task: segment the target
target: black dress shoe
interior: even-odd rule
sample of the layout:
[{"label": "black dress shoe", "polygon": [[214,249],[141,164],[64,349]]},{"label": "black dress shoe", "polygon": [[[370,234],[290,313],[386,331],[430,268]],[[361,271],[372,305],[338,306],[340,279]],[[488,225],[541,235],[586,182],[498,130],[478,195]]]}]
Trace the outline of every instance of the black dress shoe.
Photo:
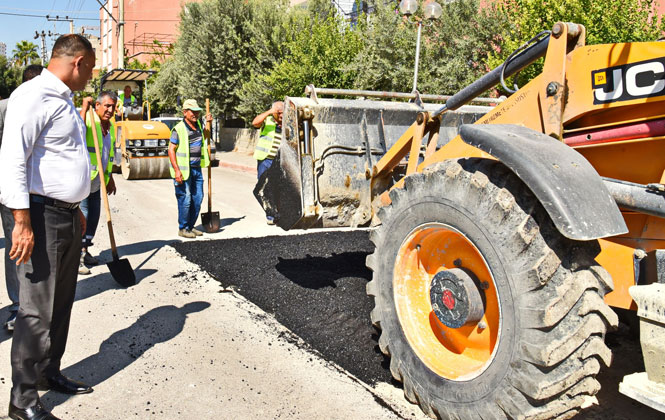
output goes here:
[{"label": "black dress shoe", "polygon": [[73,380],[61,374],[51,377],[47,378],[48,389],[58,392],[66,394],[74,395],[79,394],[85,394],[93,392],[93,388],[81,382]]},{"label": "black dress shoe", "polygon": [[9,412],[8,414],[10,419],[19,420],[61,420],[54,416],[48,411],[39,403],[31,407],[25,409],[21,409],[16,407],[10,403],[9,406]]}]

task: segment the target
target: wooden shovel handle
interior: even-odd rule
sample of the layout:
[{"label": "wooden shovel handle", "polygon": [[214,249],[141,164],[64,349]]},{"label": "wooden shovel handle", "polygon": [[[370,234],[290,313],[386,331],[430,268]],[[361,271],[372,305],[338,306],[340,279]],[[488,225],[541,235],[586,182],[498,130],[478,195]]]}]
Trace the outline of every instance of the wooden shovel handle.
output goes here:
[{"label": "wooden shovel handle", "polygon": [[[211,213],[211,161],[208,164],[208,213]],[[206,121],[206,127],[205,131],[207,131],[207,141],[208,155],[210,161],[211,159],[211,122]],[[210,111],[210,102],[208,98],[206,98],[206,118]]]},{"label": "wooden shovel handle", "polygon": [[103,166],[99,145],[99,139],[97,134],[97,130],[93,107],[89,107],[89,118],[91,119],[91,123],[95,150],[97,161],[98,176],[100,177],[100,182],[101,194],[106,214],[112,253],[114,260],[118,260],[118,256],[113,231],[111,217],[106,187],[105,176],[105,169]]}]

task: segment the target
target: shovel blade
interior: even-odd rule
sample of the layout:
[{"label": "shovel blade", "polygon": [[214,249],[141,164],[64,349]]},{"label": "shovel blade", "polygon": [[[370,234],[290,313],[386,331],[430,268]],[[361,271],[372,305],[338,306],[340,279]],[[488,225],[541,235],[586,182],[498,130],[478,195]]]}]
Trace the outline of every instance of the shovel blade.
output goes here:
[{"label": "shovel blade", "polygon": [[214,233],[219,231],[220,227],[220,216],[219,212],[207,212],[201,214],[202,224],[207,233]]},{"label": "shovel blade", "polygon": [[136,279],[135,274],[128,260],[126,259],[116,259],[106,264],[112,276],[117,283],[124,287],[128,287],[132,286],[136,284]]}]

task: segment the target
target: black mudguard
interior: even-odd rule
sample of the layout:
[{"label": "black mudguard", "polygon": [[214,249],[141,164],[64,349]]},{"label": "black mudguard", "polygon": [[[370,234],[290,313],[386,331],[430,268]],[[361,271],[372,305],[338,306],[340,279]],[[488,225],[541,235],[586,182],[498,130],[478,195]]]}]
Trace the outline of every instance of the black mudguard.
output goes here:
[{"label": "black mudguard", "polygon": [[461,126],[460,133],[463,141],[491,155],[507,166],[529,187],[548,213],[553,222],[562,235],[575,240],[589,240],[614,236],[626,233],[628,229],[617,205],[599,175],[593,167],[581,154],[558,140],[526,127],[514,125],[486,124]]}]

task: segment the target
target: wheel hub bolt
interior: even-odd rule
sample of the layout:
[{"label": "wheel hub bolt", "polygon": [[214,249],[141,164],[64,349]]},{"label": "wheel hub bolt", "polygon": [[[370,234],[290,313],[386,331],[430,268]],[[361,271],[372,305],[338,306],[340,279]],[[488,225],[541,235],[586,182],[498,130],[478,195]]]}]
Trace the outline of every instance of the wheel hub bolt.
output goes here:
[{"label": "wheel hub bolt", "polygon": [[433,277],[430,287],[430,301],[434,312],[440,322],[451,328],[458,328],[464,325],[476,323],[481,320],[484,314],[485,298],[481,290],[479,283],[473,274],[468,270],[460,268],[456,268],[441,271]]}]

